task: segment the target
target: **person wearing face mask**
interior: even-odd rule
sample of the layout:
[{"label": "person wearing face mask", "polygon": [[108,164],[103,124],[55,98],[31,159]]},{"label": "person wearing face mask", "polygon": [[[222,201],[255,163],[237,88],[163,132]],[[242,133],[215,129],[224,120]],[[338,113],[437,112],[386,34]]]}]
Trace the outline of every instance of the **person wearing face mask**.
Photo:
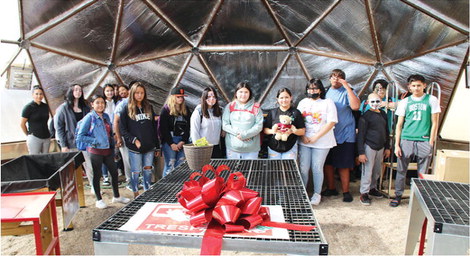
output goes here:
[{"label": "person wearing face mask", "polygon": [[190,135],[193,142],[203,137],[205,137],[210,144],[214,145],[211,158],[224,158],[224,155],[220,146],[220,140],[223,133],[222,130],[222,124],[221,120],[222,114],[222,110],[219,105],[216,91],[212,87],[208,87],[203,90],[201,98],[201,104],[197,105],[191,116],[190,123]]},{"label": "person wearing face mask", "polygon": [[331,148],[336,146],[336,142],[333,129],[338,120],[336,107],[332,100],[325,98],[325,89],[320,79],[312,78],[306,86],[306,98],[300,101],[297,108],[301,113],[305,121],[306,131],[299,141],[299,155],[300,169],[304,186],[307,187],[310,169],[312,170],[314,187],[311,202],[312,205],[318,205],[321,200],[321,193],[324,176],[324,164],[327,156]]},{"label": "person wearing face mask", "polygon": [[[381,101],[380,106],[379,104],[379,109],[383,110],[387,113],[388,119],[388,123],[389,131],[393,130],[392,129],[393,119],[393,113],[387,111],[388,109],[393,110],[396,108],[396,99],[393,97],[388,97],[388,99],[386,95],[387,91],[388,83],[385,79],[379,79],[373,82],[373,92],[377,94],[380,97]],[[363,100],[359,109],[362,115],[371,108],[370,107],[368,100]]]},{"label": "person wearing face mask", "polygon": [[380,108],[382,100],[378,94],[373,93],[368,96],[368,104],[370,107],[359,120],[358,124],[357,147],[359,156],[359,160],[362,164],[362,173],[360,189],[360,202],[364,205],[371,205],[370,195],[377,198],[383,198],[382,194],[377,189],[377,182],[382,169],[382,162],[384,157],[386,158],[390,157],[389,129],[387,126],[387,114],[382,110]]}]

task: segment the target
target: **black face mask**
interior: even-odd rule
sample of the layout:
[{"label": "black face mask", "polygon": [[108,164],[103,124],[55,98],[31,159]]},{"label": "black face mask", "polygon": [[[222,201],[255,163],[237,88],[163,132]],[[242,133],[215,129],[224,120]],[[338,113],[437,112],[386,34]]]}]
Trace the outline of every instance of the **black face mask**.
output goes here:
[{"label": "black face mask", "polygon": [[314,93],[312,94],[308,93],[305,95],[309,98],[317,99],[321,96],[320,95],[319,93]]}]

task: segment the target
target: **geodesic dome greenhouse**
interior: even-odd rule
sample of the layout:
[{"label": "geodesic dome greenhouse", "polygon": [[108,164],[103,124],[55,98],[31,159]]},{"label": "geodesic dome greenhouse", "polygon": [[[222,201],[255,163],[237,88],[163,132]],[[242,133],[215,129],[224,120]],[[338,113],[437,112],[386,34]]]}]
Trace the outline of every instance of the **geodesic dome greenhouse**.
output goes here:
[{"label": "geodesic dome greenhouse", "polygon": [[47,99],[52,111],[62,102],[66,88],[74,82],[84,86],[86,98],[101,90],[105,83],[127,84],[135,80],[145,82],[150,99],[158,112],[171,88],[178,85],[187,88],[189,106],[193,107],[198,103],[201,92],[207,85],[216,88],[224,104],[232,99],[236,83],[247,80],[253,88],[255,100],[262,102],[262,109],[274,108],[275,94],[280,87],[289,87],[297,99],[302,98],[307,80],[313,77],[319,78],[327,85],[330,71],[338,67],[346,72],[347,80],[359,95],[369,92],[374,79],[382,78],[394,83],[402,90],[406,90],[406,78],[413,73],[423,74],[429,82],[438,82],[442,89],[441,105],[444,113],[468,56],[469,0],[324,0],[320,1],[238,0],[76,0],[65,1],[44,0],[19,0],[21,29],[20,46],[28,52],[37,78],[45,90]]}]

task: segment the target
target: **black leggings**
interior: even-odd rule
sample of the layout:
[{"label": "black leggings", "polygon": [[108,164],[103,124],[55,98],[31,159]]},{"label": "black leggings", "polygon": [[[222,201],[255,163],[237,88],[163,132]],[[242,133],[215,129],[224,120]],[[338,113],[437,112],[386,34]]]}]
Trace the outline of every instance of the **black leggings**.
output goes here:
[{"label": "black leggings", "polygon": [[100,188],[100,180],[102,176],[102,164],[104,163],[109,171],[111,179],[111,183],[113,191],[113,195],[117,198],[120,197],[118,187],[118,176],[116,163],[114,162],[114,158],[113,154],[108,155],[106,156],[89,153],[93,171],[93,186],[94,190],[97,200],[101,200],[102,198]]}]

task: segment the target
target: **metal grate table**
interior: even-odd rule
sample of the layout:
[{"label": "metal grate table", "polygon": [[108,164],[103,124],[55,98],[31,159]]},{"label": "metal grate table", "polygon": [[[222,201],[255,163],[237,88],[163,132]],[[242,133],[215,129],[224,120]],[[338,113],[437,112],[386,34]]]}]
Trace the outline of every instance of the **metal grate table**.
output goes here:
[{"label": "metal grate table", "polygon": [[[274,239],[239,237],[224,237],[223,244],[223,250],[246,251],[272,253],[312,255],[328,255],[328,246],[309,202],[307,194],[303,186],[297,164],[294,160],[235,160],[215,159],[210,162],[215,168],[219,165],[224,164],[230,167],[231,172],[239,171],[243,173],[247,179],[247,187],[259,192],[263,200],[263,205],[282,205],[285,221],[289,223],[308,225],[314,225],[318,228],[308,232],[289,230],[289,239]],[[185,162],[164,178],[155,184],[148,190],[93,230],[93,235],[95,254],[127,254],[127,248],[129,244],[138,244],[172,246],[192,248],[200,248],[202,237],[187,235],[133,232],[118,230],[147,202],[177,203],[176,195],[181,189],[184,182],[188,180],[191,171]],[[220,175],[227,180],[229,173],[225,171]],[[207,177],[213,178],[213,174],[209,171]]]},{"label": "metal grate table", "polygon": [[469,237],[470,233],[469,222],[470,219],[469,208],[470,185],[461,183],[439,181],[419,179],[414,178],[412,186],[412,194],[410,202],[410,216],[405,254],[409,256],[413,254],[421,231],[420,249],[419,254],[423,253],[426,232],[428,232],[426,254],[441,255],[465,255],[469,253]]}]

